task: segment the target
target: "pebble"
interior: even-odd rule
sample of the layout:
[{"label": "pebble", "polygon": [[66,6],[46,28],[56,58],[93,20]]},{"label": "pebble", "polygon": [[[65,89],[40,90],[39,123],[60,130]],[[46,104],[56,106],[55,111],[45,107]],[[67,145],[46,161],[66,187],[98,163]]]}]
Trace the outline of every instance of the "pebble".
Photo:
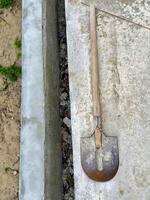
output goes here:
[{"label": "pebble", "polygon": [[13,175],[15,176],[19,173],[17,171],[13,171]]},{"label": "pebble", "polygon": [[61,101],[66,100],[66,99],[68,95],[65,91],[64,93],[61,94]]},{"label": "pebble", "polygon": [[71,126],[71,120],[67,117],[66,116],[63,120],[63,121],[69,129]]}]

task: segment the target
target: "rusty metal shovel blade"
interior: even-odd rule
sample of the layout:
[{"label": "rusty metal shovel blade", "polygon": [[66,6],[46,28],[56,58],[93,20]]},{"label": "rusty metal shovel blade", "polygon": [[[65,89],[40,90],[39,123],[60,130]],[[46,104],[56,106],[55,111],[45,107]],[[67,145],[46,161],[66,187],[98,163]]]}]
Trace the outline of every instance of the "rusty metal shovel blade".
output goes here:
[{"label": "rusty metal shovel blade", "polygon": [[96,148],[95,141],[95,136],[94,134],[89,137],[81,137],[81,161],[82,167],[84,171],[88,177],[95,181],[102,182],[108,181],[112,179],[116,174],[118,170],[119,166],[119,157],[118,144],[118,140],[116,136],[107,136],[103,134],[102,139],[102,147],[99,149]]}]

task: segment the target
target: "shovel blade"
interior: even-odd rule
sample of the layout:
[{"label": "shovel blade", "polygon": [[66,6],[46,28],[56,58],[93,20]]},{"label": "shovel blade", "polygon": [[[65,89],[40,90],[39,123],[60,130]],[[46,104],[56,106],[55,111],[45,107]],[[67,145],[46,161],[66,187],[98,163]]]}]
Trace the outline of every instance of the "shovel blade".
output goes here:
[{"label": "shovel blade", "polygon": [[[82,167],[84,171],[88,177],[95,181],[102,182],[108,181],[112,179],[116,174],[118,170],[119,166],[119,156],[118,141],[117,137],[109,136],[110,137],[106,136],[103,133],[102,142],[102,146],[100,149],[96,149],[95,142],[95,135],[93,134],[92,136],[88,137],[82,137],[81,140],[81,161]],[[101,164],[101,170],[100,168],[99,164],[100,166]]]}]

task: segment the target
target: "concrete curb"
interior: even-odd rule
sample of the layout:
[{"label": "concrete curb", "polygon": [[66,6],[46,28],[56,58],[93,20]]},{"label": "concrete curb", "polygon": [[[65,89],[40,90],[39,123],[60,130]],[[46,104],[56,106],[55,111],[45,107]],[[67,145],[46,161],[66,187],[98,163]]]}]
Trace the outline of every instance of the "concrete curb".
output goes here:
[{"label": "concrete curb", "polygon": [[56,6],[57,1],[39,0],[35,1],[31,0],[23,0],[23,6],[22,29],[23,34],[22,39],[22,55],[23,53],[22,62],[22,109],[21,107],[22,115],[21,135],[20,154],[20,200],[61,199],[62,192],[61,175],[61,161],[59,121],[59,103],[58,99],[59,91],[59,78],[57,45]]}]

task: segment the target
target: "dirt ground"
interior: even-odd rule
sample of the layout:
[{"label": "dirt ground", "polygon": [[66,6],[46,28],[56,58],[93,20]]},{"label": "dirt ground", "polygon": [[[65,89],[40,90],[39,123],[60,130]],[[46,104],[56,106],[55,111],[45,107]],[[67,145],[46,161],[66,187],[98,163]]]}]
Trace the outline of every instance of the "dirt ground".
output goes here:
[{"label": "dirt ground", "polygon": [[[18,200],[19,182],[19,143],[20,121],[20,101],[21,81],[20,79],[14,82],[8,80],[4,77],[0,75],[0,200]],[[62,142],[63,160],[63,183],[64,189],[63,200],[70,200],[74,199],[73,172],[73,163],[72,148],[71,133],[70,110],[69,90],[68,79],[67,49],[66,40],[66,29],[64,7],[64,0],[59,0],[58,12],[59,14],[59,31],[60,63],[60,110]],[[16,38],[21,38],[21,0],[16,0],[16,6],[10,9],[0,9],[0,66],[10,67],[13,66],[21,66],[21,59],[17,57],[20,50],[14,46]]]},{"label": "dirt ground", "polygon": [[[0,74],[0,200],[17,200],[18,198],[19,163],[19,146],[20,112],[20,79],[14,82],[8,80]],[[21,32],[21,1],[19,0],[16,3],[15,7],[7,9],[0,9],[0,65],[9,67],[13,65],[20,65],[20,58],[18,58],[18,54],[19,50],[14,45],[16,38],[20,38]]]}]

